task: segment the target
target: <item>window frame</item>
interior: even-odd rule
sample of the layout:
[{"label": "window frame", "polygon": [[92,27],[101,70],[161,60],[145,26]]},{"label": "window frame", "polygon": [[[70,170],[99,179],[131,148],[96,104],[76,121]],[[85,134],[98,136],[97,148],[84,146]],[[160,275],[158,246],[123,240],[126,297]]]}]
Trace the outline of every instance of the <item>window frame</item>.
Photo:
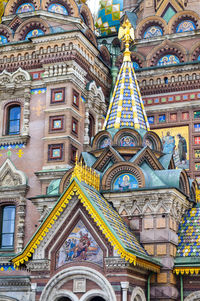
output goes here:
[{"label": "window frame", "polygon": [[[5,125],[4,132],[6,136],[13,136],[20,135],[21,130],[21,126],[22,112],[21,104],[17,103],[10,103],[7,107],[6,105],[5,112],[6,110],[5,119]],[[18,119],[10,120],[10,110],[15,107],[19,107],[20,109],[20,118]],[[16,121],[14,120],[18,121],[18,123],[19,131],[15,133],[10,133],[10,122],[12,121]]]},{"label": "window frame", "polygon": [[[75,90],[73,88],[73,92],[72,97],[73,95],[72,100],[72,104],[76,109],[80,109],[79,108],[80,94]],[[74,97],[76,97],[77,101],[77,103],[74,102]]]},{"label": "window frame", "polygon": [[[14,250],[15,245],[15,241],[16,225],[16,206],[13,204],[2,204],[2,206],[0,206],[0,221],[1,219],[0,228],[0,250],[2,251],[9,250]],[[14,222],[13,229],[14,227],[14,232],[3,232],[4,215],[4,212],[5,208],[9,208],[7,207],[11,207],[15,209],[14,216]],[[13,242],[12,246],[2,246],[2,238],[4,234],[9,234],[13,235],[12,242]],[[11,221],[13,220],[9,220],[7,221]]]},{"label": "window frame", "polygon": [[[48,162],[57,161],[63,161],[64,159],[64,144],[62,143],[58,143],[60,144],[49,144],[48,147]],[[60,156],[58,157],[53,157],[53,150],[56,150],[54,149],[59,149],[60,151]]]},{"label": "window frame", "polygon": [[[65,88],[63,87],[61,88],[57,88],[51,89],[51,97],[50,104],[54,105],[57,104],[65,103]],[[62,93],[62,99],[60,100],[55,100],[55,94],[57,93]]]},{"label": "window frame", "polygon": [[[76,118],[72,117],[72,123],[71,130],[74,135],[78,136],[78,120]],[[73,127],[74,123],[75,125],[75,130]]]},{"label": "window frame", "polygon": [[[65,115],[58,115],[56,116],[49,116],[49,132],[59,132],[64,131],[64,123]],[[57,120],[60,120],[61,122],[61,127],[59,128],[54,128],[53,124],[55,123],[53,122]]]},{"label": "window frame", "polygon": [[70,162],[74,164],[76,161],[76,156],[78,149],[79,148],[77,148],[73,145],[71,144],[70,158]]}]

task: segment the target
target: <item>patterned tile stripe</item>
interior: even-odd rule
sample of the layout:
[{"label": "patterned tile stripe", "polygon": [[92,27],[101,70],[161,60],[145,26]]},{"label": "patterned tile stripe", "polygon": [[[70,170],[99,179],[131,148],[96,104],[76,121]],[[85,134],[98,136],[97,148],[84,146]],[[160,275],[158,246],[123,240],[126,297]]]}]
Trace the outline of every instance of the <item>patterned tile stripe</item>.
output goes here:
[{"label": "patterned tile stripe", "polygon": [[150,130],[149,125],[139,88],[133,66],[131,62],[123,62],[122,66],[120,70],[112,98],[110,104],[104,125],[104,129],[117,128],[124,127],[122,126],[132,127],[136,129],[141,129]]}]

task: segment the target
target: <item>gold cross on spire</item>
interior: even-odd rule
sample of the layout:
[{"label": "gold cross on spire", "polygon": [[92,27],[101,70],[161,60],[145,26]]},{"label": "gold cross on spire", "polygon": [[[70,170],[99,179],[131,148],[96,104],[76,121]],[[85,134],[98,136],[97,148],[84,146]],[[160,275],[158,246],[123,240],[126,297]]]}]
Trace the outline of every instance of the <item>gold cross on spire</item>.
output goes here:
[{"label": "gold cross on spire", "polygon": [[125,61],[131,61],[131,53],[129,47],[132,40],[134,42],[135,39],[134,30],[129,20],[127,19],[128,20],[124,21],[122,25],[119,29],[118,38],[125,42],[124,60]]}]

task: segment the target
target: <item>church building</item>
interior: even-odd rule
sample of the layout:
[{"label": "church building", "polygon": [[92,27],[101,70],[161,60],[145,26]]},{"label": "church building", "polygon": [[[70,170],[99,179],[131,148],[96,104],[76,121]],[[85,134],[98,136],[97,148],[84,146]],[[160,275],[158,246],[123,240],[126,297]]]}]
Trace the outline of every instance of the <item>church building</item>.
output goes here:
[{"label": "church building", "polygon": [[[189,126],[182,121],[181,116],[186,107],[190,115],[198,110],[197,85],[194,99],[175,101],[175,95],[181,94],[177,87],[187,90],[189,80],[182,85],[178,84],[179,69],[182,74],[191,68],[199,69],[198,58],[191,61],[188,54],[181,60],[180,53],[167,47],[173,43],[189,45],[187,39],[198,42],[198,23],[189,19],[187,9],[192,9],[190,1],[100,1],[101,7],[96,22],[99,32],[95,29],[93,18],[85,1],[63,0],[22,1],[10,0],[6,3],[1,3],[0,46],[0,210],[0,301],[196,301],[200,300],[200,207],[197,196],[198,184],[189,156],[196,150],[191,143],[195,121],[188,119],[190,126],[187,133],[181,129]],[[197,27],[191,31],[169,32],[169,26],[176,15],[179,22],[193,22]],[[151,31],[160,26],[163,33],[140,38],[141,32]],[[148,103],[153,94],[168,101]],[[161,46],[154,65],[151,54],[157,46]],[[148,85],[159,74],[161,83]],[[177,114],[176,122],[170,123],[169,115]],[[160,124],[159,119],[164,113],[167,119]],[[194,1],[193,8],[198,9],[198,2]],[[170,71],[175,78],[172,86]],[[162,82],[166,76],[168,82]],[[168,103],[170,96],[174,100]],[[169,127],[178,129],[172,131]]]}]

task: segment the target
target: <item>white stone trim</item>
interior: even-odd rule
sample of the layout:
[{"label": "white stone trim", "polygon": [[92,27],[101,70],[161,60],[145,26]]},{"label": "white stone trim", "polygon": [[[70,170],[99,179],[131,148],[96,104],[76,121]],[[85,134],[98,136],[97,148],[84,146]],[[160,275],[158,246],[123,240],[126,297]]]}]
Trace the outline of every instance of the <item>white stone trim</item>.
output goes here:
[{"label": "white stone trim", "polygon": [[197,291],[192,293],[183,300],[185,301],[195,301],[200,299],[200,291]]},{"label": "white stone trim", "polygon": [[132,292],[131,299],[129,300],[134,301],[138,301],[137,297],[140,297],[141,299],[141,301],[146,301],[146,299],[144,291],[139,287],[135,287]]},{"label": "white stone trim", "polygon": [[[63,270],[58,273],[53,277],[52,277],[44,288],[40,298],[40,301],[50,301],[48,300],[56,301],[58,296],[55,295],[59,292],[60,287],[65,283],[75,278],[84,278],[92,281],[98,284],[99,287],[101,288],[100,291],[105,301],[117,301],[116,298],[113,288],[109,282],[102,274],[95,270],[88,267],[84,267],[81,266],[77,267],[71,267],[67,269]],[[85,301],[88,296],[92,297],[94,291],[97,292],[97,290],[92,290],[88,292],[79,300],[81,301]],[[79,299],[72,299],[73,301],[77,301]]]},{"label": "white stone trim", "polygon": [[93,289],[95,290],[91,290],[84,294],[80,299],[80,301],[88,301],[95,297],[102,297],[105,301],[109,301],[111,299],[108,299],[107,295],[101,290]]}]

